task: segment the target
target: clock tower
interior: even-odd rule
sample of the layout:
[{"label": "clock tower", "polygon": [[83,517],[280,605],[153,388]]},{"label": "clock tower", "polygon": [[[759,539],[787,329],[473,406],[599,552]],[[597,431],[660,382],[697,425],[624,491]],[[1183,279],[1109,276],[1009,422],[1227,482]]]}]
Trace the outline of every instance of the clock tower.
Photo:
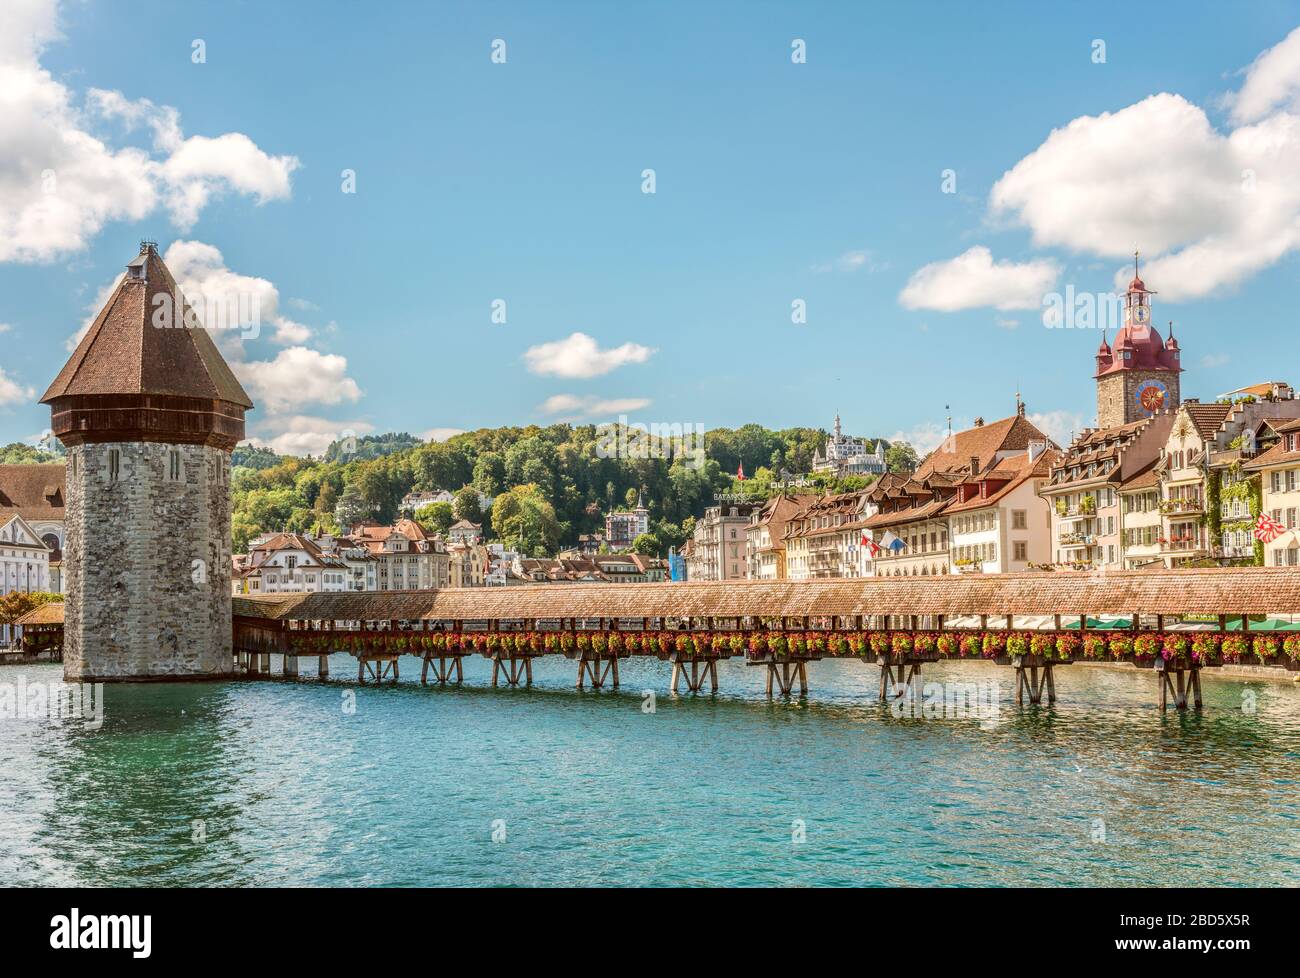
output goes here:
[{"label": "clock tower", "polygon": [[1176,409],[1180,403],[1179,376],[1182,372],[1179,347],[1171,326],[1167,341],[1152,324],[1151,298],[1155,293],[1147,289],[1139,274],[1138,257],[1135,252],[1135,274],[1124,297],[1123,322],[1112,347],[1104,337],[1096,355],[1097,413],[1098,425],[1104,429],[1148,418],[1161,411]]}]

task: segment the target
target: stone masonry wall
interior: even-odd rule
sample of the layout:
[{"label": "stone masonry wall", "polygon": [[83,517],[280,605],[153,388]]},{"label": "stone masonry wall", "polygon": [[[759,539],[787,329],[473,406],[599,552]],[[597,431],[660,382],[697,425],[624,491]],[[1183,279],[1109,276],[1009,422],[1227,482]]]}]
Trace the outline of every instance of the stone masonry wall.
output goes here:
[{"label": "stone masonry wall", "polygon": [[1168,391],[1165,407],[1172,411],[1180,405],[1180,389],[1179,376],[1175,371],[1135,370],[1106,375],[1098,379],[1097,385],[1098,405],[1098,427],[1105,428],[1124,424],[1144,418],[1135,400],[1138,387],[1147,380],[1156,379],[1166,384]]},{"label": "stone masonry wall", "polygon": [[[231,674],[230,454],[210,446],[132,442],[77,445],[68,449],[66,531],[65,677],[70,680],[109,680],[222,676]],[[171,479],[171,452],[179,453],[180,480]],[[117,479],[110,477],[110,452],[120,453]]]}]

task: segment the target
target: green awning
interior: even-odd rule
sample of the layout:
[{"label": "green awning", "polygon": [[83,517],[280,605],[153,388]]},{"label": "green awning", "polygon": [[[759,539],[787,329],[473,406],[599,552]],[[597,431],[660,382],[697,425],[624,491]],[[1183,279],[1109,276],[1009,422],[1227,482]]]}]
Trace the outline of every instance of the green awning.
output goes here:
[{"label": "green awning", "polygon": [[[1105,620],[1090,617],[1086,618],[1086,626],[1088,630],[1118,630],[1131,628],[1131,618],[1121,618]],[[1080,625],[1077,619],[1061,623],[1063,629],[1079,629]]]}]

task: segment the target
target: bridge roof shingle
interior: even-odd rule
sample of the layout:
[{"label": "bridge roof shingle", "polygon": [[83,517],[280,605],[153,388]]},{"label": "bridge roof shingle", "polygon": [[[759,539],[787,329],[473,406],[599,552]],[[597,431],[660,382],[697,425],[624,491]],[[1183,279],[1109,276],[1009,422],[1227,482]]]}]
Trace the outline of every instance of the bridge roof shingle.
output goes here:
[{"label": "bridge roof shingle", "polygon": [[1239,614],[1300,613],[1300,574],[1285,568],[1209,568],[1105,573],[1067,572],[903,578],[874,578],[783,581],[676,582],[637,584],[546,585],[391,592],[367,592],[248,596],[234,597],[234,613],[243,617],[288,620],[466,620],[499,619],[702,617],[911,614],[1065,615],[1096,614]]}]

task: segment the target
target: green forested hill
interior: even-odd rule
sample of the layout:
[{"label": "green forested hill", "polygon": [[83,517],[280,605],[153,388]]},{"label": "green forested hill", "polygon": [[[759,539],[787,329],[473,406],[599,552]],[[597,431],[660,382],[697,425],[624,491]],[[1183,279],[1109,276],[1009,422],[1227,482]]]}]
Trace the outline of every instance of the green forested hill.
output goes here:
[{"label": "green forested hill", "polygon": [[[632,442],[631,457],[611,457],[611,434],[591,426],[507,427],[466,432],[439,443],[418,443],[408,434],[356,438],[355,452],[347,455],[336,442],[321,460],[274,456],[264,450],[240,446],[234,457],[234,547],[239,553],[249,538],[266,530],[335,531],[341,523],[367,515],[384,522],[395,518],[401,498],[410,490],[459,490],[468,485],[498,500],[496,513],[478,514],[473,492],[461,494],[455,515],[486,522],[504,542],[527,553],[548,553],[575,542],[579,534],[603,530],[603,512],[633,503],[640,490],[650,511],[655,550],[682,544],[694,521],[720,492],[765,499],[776,472],[808,472],[814,452],[825,444],[826,432],[804,427],[774,431],[755,425],[710,431],[704,436],[704,458],[634,457],[665,454],[663,443]],[[854,488],[865,481],[817,480],[819,488]],[[440,528],[452,515],[445,511],[419,514]],[[741,483],[733,476],[742,463],[748,478]]]}]

